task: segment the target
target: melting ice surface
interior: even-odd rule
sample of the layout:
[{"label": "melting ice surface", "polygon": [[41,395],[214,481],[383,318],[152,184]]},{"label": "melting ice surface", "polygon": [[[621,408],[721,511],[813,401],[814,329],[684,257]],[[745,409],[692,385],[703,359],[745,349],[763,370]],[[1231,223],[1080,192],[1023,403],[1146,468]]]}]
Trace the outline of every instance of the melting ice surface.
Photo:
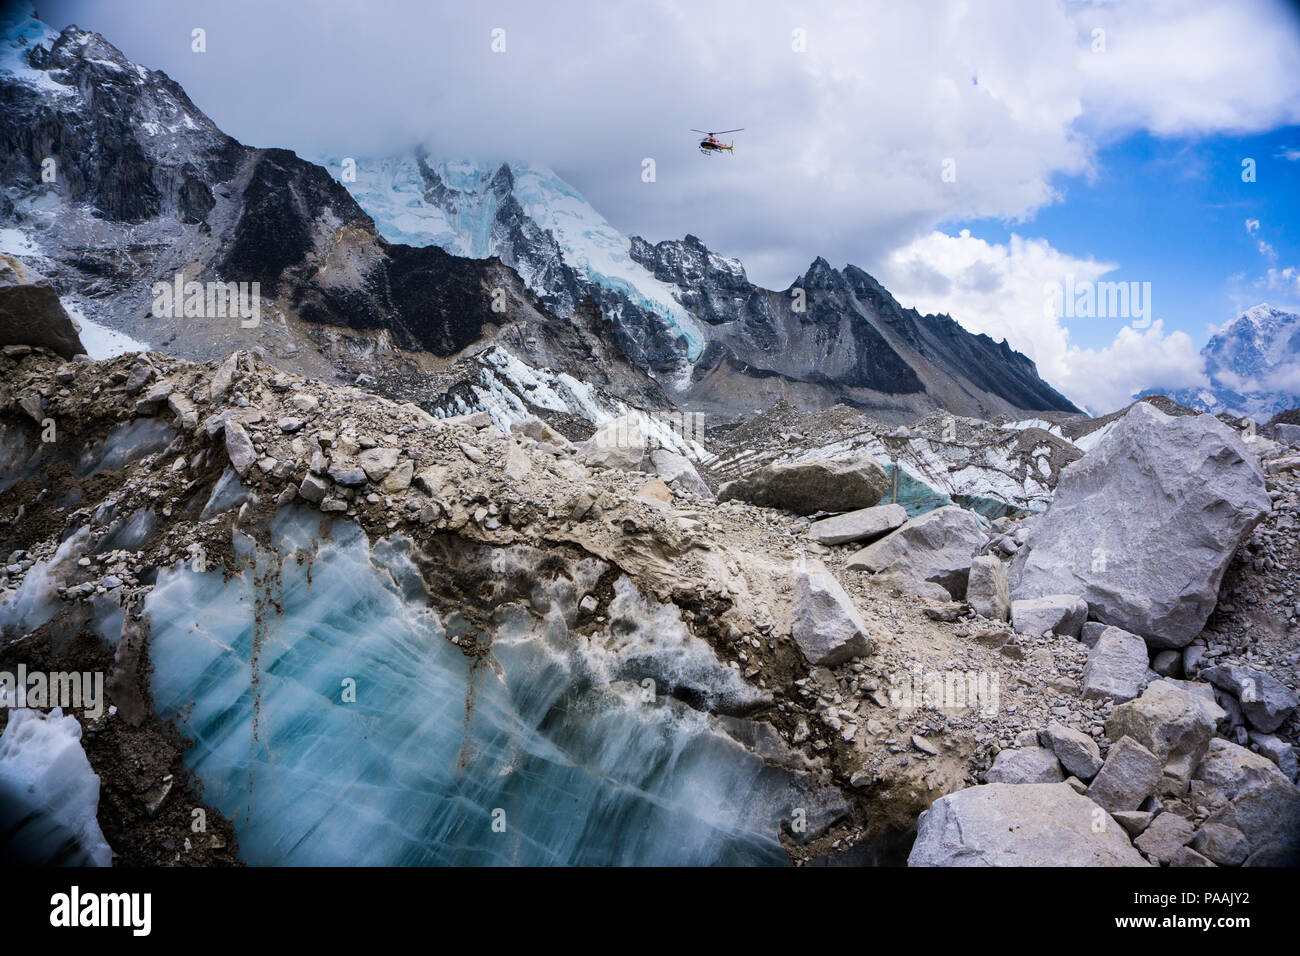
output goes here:
[{"label": "melting ice surface", "polygon": [[[186,759],[202,783],[205,800],[234,821],[245,861],[257,864],[737,864],[789,862],[777,839],[779,822],[799,799],[793,774],[772,768],[719,729],[719,720],[669,697],[643,698],[639,680],[651,673],[661,693],[688,686],[716,701],[742,704],[752,691],[681,625],[673,607],[654,603],[623,581],[609,610],[616,627],[589,637],[570,632],[576,602],[601,573],[598,561],[576,561],[559,577],[530,574],[528,549],[498,549],[491,561],[496,580],[527,574],[535,583],[529,607],[507,600],[496,609],[490,654],[474,662],[445,637],[458,616],[444,620],[431,608],[405,538],[385,538],[373,548],[356,525],[297,508],[278,513],[267,541],[235,540],[244,568],[227,580],[219,569],[200,574],[185,564],[161,573],[148,602],[155,705],[194,741]],[[346,681],[355,680],[355,702],[344,701]]]}]

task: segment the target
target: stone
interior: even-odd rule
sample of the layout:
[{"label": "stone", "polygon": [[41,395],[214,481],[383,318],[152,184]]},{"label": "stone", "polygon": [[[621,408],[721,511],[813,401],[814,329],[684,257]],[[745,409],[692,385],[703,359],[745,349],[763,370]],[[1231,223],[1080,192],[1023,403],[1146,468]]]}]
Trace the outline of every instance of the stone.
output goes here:
[{"label": "stone", "polygon": [[546,443],[561,448],[567,448],[572,447],[572,443],[543,420],[535,416],[530,416],[511,422],[509,428],[511,434],[522,435],[541,443]]},{"label": "stone", "polygon": [[672,493],[667,484],[661,479],[656,477],[642,484],[636,491],[636,497],[654,504],[667,505],[672,502]]},{"label": "stone", "polygon": [[432,466],[413,476],[412,483],[418,490],[431,497],[437,497],[442,491],[448,479],[448,473],[446,468],[442,466]]},{"label": "stone", "polygon": [[1295,447],[1300,447],[1300,425],[1284,423],[1279,423],[1273,426],[1273,437],[1277,442]]},{"label": "stone", "polygon": [[361,487],[366,484],[367,478],[365,471],[361,468],[345,461],[332,462],[328,469],[328,475],[335,482],[343,487],[352,488]]},{"label": "stone", "polygon": [[1056,723],[1052,723],[1038,734],[1040,745],[1051,750],[1067,772],[1085,781],[1093,779],[1103,764],[1098,744],[1092,737],[1078,730]]},{"label": "stone", "polygon": [[1300,866],[1300,792],[1268,758],[1218,737],[1211,740],[1207,754],[1193,776],[1192,791],[1214,809],[1206,822],[1236,828],[1245,836],[1251,852],[1246,864]]},{"label": "stone", "polygon": [[287,416],[278,419],[277,426],[283,434],[291,434],[300,430],[303,426],[302,420],[297,418]]},{"label": "stone", "polygon": [[209,397],[214,400],[223,397],[229,393],[238,370],[238,365],[242,354],[239,350],[232,353],[220,363],[209,383]]},{"label": "stone", "polygon": [[1216,703],[1169,680],[1155,680],[1136,698],[1116,706],[1105,726],[1107,737],[1116,740],[1128,736],[1150,750],[1160,761],[1171,792],[1182,792],[1207,750],[1218,723],[1227,715]]},{"label": "stone", "polygon": [[1161,863],[1168,863],[1178,850],[1190,841],[1195,830],[1194,825],[1188,820],[1174,813],[1166,811],[1158,814],[1141,835],[1134,840],[1135,845],[1150,858],[1154,859]]},{"label": "stone", "polygon": [[1148,661],[1146,644],[1141,638],[1116,627],[1107,627],[1089,654],[1083,673],[1083,696],[1088,699],[1112,699],[1119,702],[1131,700],[1139,695],[1148,682]]},{"label": "stone", "polygon": [[290,402],[299,412],[307,414],[314,412],[319,408],[319,400],[316,396],[306,393],[296,393],[291,397]]},{"label": "stone", "polygon": [[251,439],[246,430],[239,422],[232,420],[227,420],[224,427],[224,437],[227,453],[232,466],[240,477],[244,477],[256,462],[257,458]]},{"label": "stone", "polygon": [[1048,511],[1038,517],[1009,571],[1013,600],[1056,594],[1079,594],[1087,601],[1092,618],[1138,634],[1155,648],[1182,648],[1198,635],[1217,602],[1219,586],[1232,556],[1271,507],[1262,470],[1237,433],[1210,415],[1167,416],[1148,402],[1137,402],[1084,457],[1064,468]]},{"label": "stone", "polygon": [[1108,811],[1135,810],[1150,795],[1157,791],[1161,778],[1161,765],[1159,759],[1146,748],[1130,738],[1123,737],[1111,747],[1103,765],[1089,786],[1088,797]]},{"label": "stone", "polygon": [[1011,601],[1010,614],[1013,627],[1018,632],[1039,636],[1049,630],[1061,636],[1077,637],[1087,617],[1088,609],[1087,603],[1077,595],[1060,594]]},{"label": "stone", "polygon": [[1300,770],[1294,747],[1283,739],[1275,735],[1251,730],[1249,734],[1249,740],[1257,748],[1259,753],[1271,760],[1288,779],[1295,781]]},{"label": "stone", "polygon": [[1061,782],[1065,779],[1055,753],[1047,748],[1034,746],[1006,749],[998,753],[986,776],[986,783],[1024,784]]},{"label": "stone", "polygon": [[955,506],[945,506],[922,515],[852,555],[845,564],[849,570],[867,570],[873,573],[896,573],[900,576],[939,585],[953,598],[964,599],[973,556],[985,540],[975,514]]},{"label": "stone", "polygon": [[1191,867],[1212,867],[1216,865],[1191,847],[1183,846],[1173,856],[1169,864],[1172,867],[1184,868]]},{"label": "stone", "polygon": [[1182,654],[1179,650],[1161,650],[1153,656],[1151,666],[1154,671],[1163,677],[1176,677],[1181,669]]},{"label": "stone", "polygon": [[693,496],[712,500],[715,496],[688,458],[667,449],[657,448],[651,451],[649,457],[652,470],[676,493],[683,496]]},{"label": "stone", "polygon": [[1153,812],[1138,810],[1131,811],[1114,811],[1111,815],[1125,830],[1131,837],[1135,837],[1142,833],[1150,823],[1154,816]]},{"label": "stone", "polygon": [[328,482],[323,478],[309,471],[302,480],[298,488],[298,492],[305,500],[319,505],[324,499],[328,490]]},{"label": "stone", "polygon": [[939,799],[919,817],[917,836],[908,859],[908,866],[1147,866],[1120,826],[1094,826],[1096,806],[1062,782],[1016,785],[994,783],[962,790]]},{"label": "stone", "polygon": [[811,562],[799,573],[796,583],[792,627],[792,637],[806,659],[813,665],[834,665],[870,653],[874,646],[866,625],[849,597],[840,584],[820,562]]},{"label": "stone", "polygon": [[822,544],[833,545],[873,540],[902,526],[908,520],[906,510],[899,504],[887,504],[860,509],[813,522],[809,529],[809,537]]},{"label": "stone", "polygon": [[993,620],[1006,621],[1010,619],[1011,609],[1010,595],[1005,566],[1001,560],[991,555],[982,555],[972,558],[965,599],[977,613]]},{"label": "stone", "polygon": [[46,277],[13,256],[0,254],[0,344],[47,348],[67,360],[85,352],[76,325],[63,307],[58,294]]},{"label": "stone", "polygon": [[1215,686],[1232,694],[1238,699],[1243,716],[1255,729],[1269,733],[1280,727],[1295,711],[1300,700],[1286,685],[1264,671],[1235,665],[1219,665],[1202,671],[1201,676]]},{"label": "stone", "polygon": [[367,448],[360,452],[357,459],[359,465],[371,481],[379,482],[396,466],[401,457],[400,449],[381,447]]},{"label": "stone", "polygon": [[1095,646],[1100,636],[1106,629],[1109,625],[1093,621],[1087,621],[1083,625],[1080,631],[1079,640],[1090,648]]},{"label": "stone", "polygon": [[1219,866],[1237,866],[1243,863],[1249,854],[1249,844],[1240,830],[1217,823],[1205,823],[1196,833],[1190,843],[1190,847]]},{"label": "stone", "polygon": [[889,487],[889,480],[882,465],[871,455],[860,454],[849,457],[829,459],[816,459],[767,465],[739,480],[726,483],[719,490],[718,499],[722,501],[737,499],[756,505],[807,515],[820,511],[841,512],[871,507],[878,503]]},{"label": "stone", "polygon": [[639,471],[647,454],[648,442],[637,417],[633,415],[625,415],[613,419],[601,425],[589,439],[578,446],[577,456],[579,461],[590,466],[614,470]]},{"label": "stone", "polygon": [[414,464],[410,459],[402,459],[384,478],[380,484],[381,490],[388,494],[398,493],[410,487],[413,478]]}]

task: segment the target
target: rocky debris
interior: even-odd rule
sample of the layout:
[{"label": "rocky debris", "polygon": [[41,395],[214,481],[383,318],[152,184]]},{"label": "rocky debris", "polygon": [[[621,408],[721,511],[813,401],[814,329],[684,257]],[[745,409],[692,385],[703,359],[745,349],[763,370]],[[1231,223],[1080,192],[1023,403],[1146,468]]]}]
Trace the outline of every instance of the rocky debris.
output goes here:
[{"label": "rocky debris", "polygon": [[809,535],[813,540],[825,545],[833,545],[873,540],[904,525],[908,519],[906,510],[899,504],[887,504],[862,509],[814,521],[809,528]]},{"label": "rocky debris", "polygon": [[1192,799],[1201,810],[1208,813],[1205,824],[1216,824],[1235,829],[1243,835],[1250,850],[1245,865],[1300,865],[1300,790],[1268,759],[1221,738],[1214,738],[1192,781]]},{"label": "rocky debris", "polygon": [[1064,636],[1078,637],[1088,614],[1087,602],[1075,595],[1057,594],[1036,598],[1011,601],[1010,618],[1014,629],[1022,633],[1041,634],[1049,630]]},{"label": "rocky debris", "polygon": [[1261,670],[1232,665],[1219,665],[1203,671],[1201,676],[1215,686],[1232,694],[1239,701],[1241,712],[1254,729],[1268,733],[1276,730],[1294,714],[1300,701],[1292,690],[1271,675]]},{"label": "rocky debris", "polygon": [[792,623],[792,637],[806,659],[814,665],[839,664],[851,659],[869,654],[873,646],[867,627],[844,589],[821,563],[814,563],[798,574]]},{"label": "rocky debris", "polygon": [[804,515],[820,512],[841,512],[872,507],[878,503],[889,487],[889,480],[881,464],[871,455],[859,454],[848,458],[817,459],[767,465],[739,480],[728,482],[718,490],[719,501],[740,500],[759,506],[785,510]]},{"label": "rocky debris", "polygon": [[966,601],[976,613],[993,620],[1006,621],[1010,619],[1011,611],[1010,595],[1005,566],[1000,559],[986,554],[972,558],[966,592]]},{"label": "rocky debris", "polygon": [[1260,467],[1235,431],[1208,415],[1169,417],[1144,401],[1132,406],[1087,455],[1064,470],[1051,505],[1036,522],[1010,569],[1012,597],[1017,600],[1055,594],[1079,594],[1087,601],[1091,617],[1138,634],[1156,648],[1183,648],[1201,632],[1217,601],[1219,585],[1233,555],[1271,506]]},{"label": "rocky debris", "polygon": [[994,784],[972,787],[938,799],[919,819],[917,838],[908,861],[909,866],[1142,866],[1145,862],[1115,821],[1106,816],[1109,826],[1094,826],[1096,805],[1063,782],[1018,785]]},{"label": "rocky debris", "polygon": [[933,509],[852,555],[846,563],[846,568],[888,574],[896,573],[902,578],[932,583],[944,588],[954,598],[964,597],[974,553],[985,541],[975,514],[954,506]]},{"label": "rocky debris", "polygon": [[1227,715],[1210,697],[1169,680],[1157,680],[1148,685],[1140,696],[1116,707],[1105,725],[1106,736],[1117,740],[1127,736],[1150,750],[1162,764],[1166,790],[1176,793],[1185,791],[1192,773],[1205,754],[1219,722]]},{"label": "rocky debris", "polygon": [[1117,627],[1107,627],[1102,632],[1090,653],[1083,674],[1083,696],[1094,699],[1109,698],[1119,702],[1131,700],[1139,695],[1150,679],[1146,646],[1142,639]]},{"label": "rocky debris", "polygon": [[1003,750],[998,754],[986,775],[986,783],[1025,784],[1062,782],[1064,778],[1057,758],[1053,751],[1043,747],[1033,746]]},{"label": "rocky debris", "polygon": [[1111,747],[1102,766],[1088,788],[1087,796],[1107,811],[1136,810],[1146,798],[1156,792],[1161,780],[1161,765],[1159,759],[1146,748],[1130,738],[1123,737]]},{"label": "rocky debris", "polygon": [[1092,737],[1078,730],[1056,723],[1052,723],[1037,735],[1042,746],[1051,750],[1066,772],[1085,782],[1092,780],[1103,765],[1098,744]]},{"label": "rocky debris", "polygon": [[76,326],[61,304],[58,294],[45,277],[10,255],[0,254],[0,346],[5,346],[9,358],[20,357],[25,353],[7,350],[36,347],[45,348],[66,359],[85,352]]},{"label": "rocky debris", "polygon": [[1293,746],[1278,736],[1250,730],[1249,739],[1253,749],[1273,762],[1286,777],[1294,782],[1300,774],[1300,764]]}]

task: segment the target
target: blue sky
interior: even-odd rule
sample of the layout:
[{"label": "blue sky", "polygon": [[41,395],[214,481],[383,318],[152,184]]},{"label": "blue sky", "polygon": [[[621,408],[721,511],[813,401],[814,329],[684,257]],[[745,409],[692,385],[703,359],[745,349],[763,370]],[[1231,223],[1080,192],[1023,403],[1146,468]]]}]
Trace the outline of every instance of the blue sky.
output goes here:
[{"label": "blue sky", "polygon": [[[1028,223],[1011,224],[987,219],[943,223],[940,227],[954,232],[964,228],[987,240],[1005,243],[1012,232],[1042,236],[1063,252],[1117,263],[1107,280],[1151,282],[1154,317],[1164,319],[1167,329],[1183,329],[1200,345],[1211,331],[1252,305],[1265,301],[1281,308],[1300,308],[1300,285],[1268,287],[1267,269],[1300,263],[1300,127],[1290,126],[1260,136],[1163,139],[1144,132],[1132,135],[1098,152],[1095,174],[1061,179],[1054,183],[1062,199],[1041,209]],[[1086,348],[1102,348],[1113,339],[1117,324],[1114,320],[1076,321],[1070,325],[1071,341]],[[1243,182],[1243,159],[1256,160],[1255,182]],[[1251,219],[1260,224],[1248,230]]]}]

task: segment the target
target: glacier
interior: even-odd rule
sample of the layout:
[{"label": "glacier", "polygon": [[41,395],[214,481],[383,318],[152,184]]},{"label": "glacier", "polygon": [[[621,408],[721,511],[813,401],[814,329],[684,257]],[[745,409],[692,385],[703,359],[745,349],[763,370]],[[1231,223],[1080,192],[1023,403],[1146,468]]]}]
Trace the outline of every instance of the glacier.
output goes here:
[{"label": "glacier", "polygon": [[186,563],[162,570],[147,602],[155,706],[193,741],[186,758],[210,802],[236,825],[244,860],[256,864],[621,865],[786,864],[779,828],[798,809],[828,824],[843,808],[838,792],[821,790],[811,774],[773,766],[741,743],[728,726],[760,727],[742,716],[764,698],[687,629],[675,607],[642,594],[625,577],[616,579],[607,624],[578,628],[579,602],[610,569],[595,558],[572,558],[557,570],[553,553],[448,543],[459,551],[432,560],[489,592],[487,620],[435,606],[420,570],[432,561],[399,534],[371,543],[356,524],[287,506],[258,541],[234,532],[239,568],[198,571]]},{"label": "glacier", "polygon": [[[631,240],[613,227],[576,190],[548,168],[517,161],[496,164],[461,161],[427,162],[416,155],[392,158],[355,158],[355,179],[343,177],[344,159],[330,155],[316,159],[348,190],[387,240],[413,246],[436,245],[455,255],[479,259],[497,255],[517,269],[529,288],[540,296],[548,296],[541,269],[512,255],[500,216],[503,204],[513,197],[529,220],[554,239],[566,264],[587,281],[624,295],[635,305],[658,316],[686,343],[686,358],[693,363],[703,354],[704,334],[696,319],[677,300],[670,285],[657,279],[630,255]],[[509,170],[513,185],[504,196],[493,184],[503,167]],[[441,191],[433,190],[422,171],[422,164],[441,182]]]}]

